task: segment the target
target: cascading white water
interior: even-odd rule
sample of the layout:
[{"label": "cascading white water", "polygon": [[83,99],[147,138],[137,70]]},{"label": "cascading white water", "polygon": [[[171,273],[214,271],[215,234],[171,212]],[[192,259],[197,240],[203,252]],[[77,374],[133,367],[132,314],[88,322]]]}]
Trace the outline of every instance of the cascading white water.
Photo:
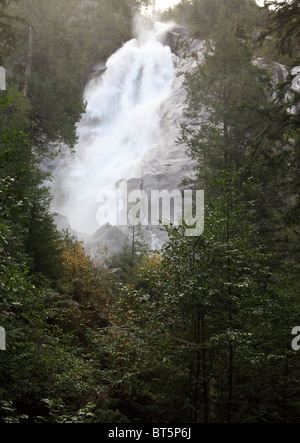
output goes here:
[{"label": "cascading white water", "polygon": [[60,160],[58,166],[54,172],[53,194],[60,195],[60,204],[53,208],[68,218],[73,230],[91,234],[99,228],[96,219],[97,204],[95,199],[100,191],[116,188],[115,184],[120,180],[135,177],[135,167],[147,151],[160,142],[160,110],[162,102],[169,96],[174,73],[173,58],[169,47],[164,46],[158,39],[167,30],[168,25],[156,23],[153,29],[140,32],[137,38],[128,42],[108,60],[106,72],[100,78],[92,80],[86,87],[85,96],[87,103],[87,110],[77,128],[79,141],[72,156]]}]

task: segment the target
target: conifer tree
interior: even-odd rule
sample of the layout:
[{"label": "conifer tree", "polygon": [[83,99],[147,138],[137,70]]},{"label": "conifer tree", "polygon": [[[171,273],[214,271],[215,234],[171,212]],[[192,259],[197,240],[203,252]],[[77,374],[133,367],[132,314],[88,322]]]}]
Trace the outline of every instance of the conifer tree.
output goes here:
[{"label": "conifer tree", "polygon": [[179,142],[187,144],[191,157],[198,160],[198,179],[203,187],[207,178],[224,168],[229,160],[239,168],[244,168],[251,157],[250,153],[257,149],[257,142],[262,146],[263,140],[259,137],[263,127],[263,121],[253,105],[261,108],[267,105],[266,85],[267,81],[265,74],[252,63],[252,55],[249,47],[245,41],[241,40],[231,33],[229,22],[225,21],[222,26],[212,37],[207,44],[204,64],[199,65],[195,72],[187,74],[185,85],[187,89],[187,102],[186,115],[192,119],[192,125],[183,125]]}]

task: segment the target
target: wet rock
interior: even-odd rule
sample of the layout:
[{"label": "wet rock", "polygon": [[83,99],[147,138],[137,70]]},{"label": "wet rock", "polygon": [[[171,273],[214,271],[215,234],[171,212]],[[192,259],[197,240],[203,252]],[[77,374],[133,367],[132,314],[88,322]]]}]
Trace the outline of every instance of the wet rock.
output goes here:
[{"label": "wet rock", "polygon": [[192,31],[187,28],[183,26],[176,25],[172,27],[164,34],[164,35],[161,40],[163,44],[170,47],[172,52],[176,54],[177,52],[180,48],[180,43],[184,38],[189,37]]},{"label": "wet rock", "polygon": [[288,71],[285,66],[279,63],[275,62],[271,64],[270,64],[266,61],[265,57],[261,57],[253,60],[253,64],[263,69],[267,70],[272,74],[273,82],[276,84],[282,83],[286,78],[288,74]]}]

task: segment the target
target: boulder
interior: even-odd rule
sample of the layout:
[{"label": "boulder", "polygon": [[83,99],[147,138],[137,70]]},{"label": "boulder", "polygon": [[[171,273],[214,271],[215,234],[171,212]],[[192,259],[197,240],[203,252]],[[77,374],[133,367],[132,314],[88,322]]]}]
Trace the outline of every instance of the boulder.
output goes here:
[{"label": "boulder", "polygon": [[164,34],[164,35],[161,40],[164,45],[169,46],[172,52],[176,54],[180,47],[180,41],[185,38],[189,37],[192,31],[187,28],[183,26],[176,25],[172,27]]}]

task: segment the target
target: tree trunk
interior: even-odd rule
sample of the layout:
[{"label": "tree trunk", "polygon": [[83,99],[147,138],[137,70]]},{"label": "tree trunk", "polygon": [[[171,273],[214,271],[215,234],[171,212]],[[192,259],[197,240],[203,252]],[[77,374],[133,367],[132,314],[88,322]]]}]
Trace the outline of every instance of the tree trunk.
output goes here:
[{"label": "tree trunk", "polygon": [[205,330],[205,315],[203,315],[202,320],[202,358],[203,362],[202,363],[202,372],[203,386],[204,408],[204,421],[205,423],[209,423],[210,408],[209,401],[209,383],[207,371],[207,352],[205,347],[206,343]]},{"label": "tree trunk", "polygon": [[[232,413],[233,391],[233,382],[234,360],[234,350],[233,345],[230,338],[229,343],[229,347],[228,352],[229,350],[228,361],[228,404],[227,419],[228,423],[232,423]],[[230,238],[229,213],[229,202],[227,202],[226,213],[227,218],[226,229],[227,252],[228,274],[228,281],[230,285],[228,289],[229,305],[229,318],[228,316],[229,323],[230,333],[233,326],[232,301],[232,296],[231,285],[232,281],[231,270],[231,261],[229,247]],[[227,125],[226,128],[227,131]]]}]

